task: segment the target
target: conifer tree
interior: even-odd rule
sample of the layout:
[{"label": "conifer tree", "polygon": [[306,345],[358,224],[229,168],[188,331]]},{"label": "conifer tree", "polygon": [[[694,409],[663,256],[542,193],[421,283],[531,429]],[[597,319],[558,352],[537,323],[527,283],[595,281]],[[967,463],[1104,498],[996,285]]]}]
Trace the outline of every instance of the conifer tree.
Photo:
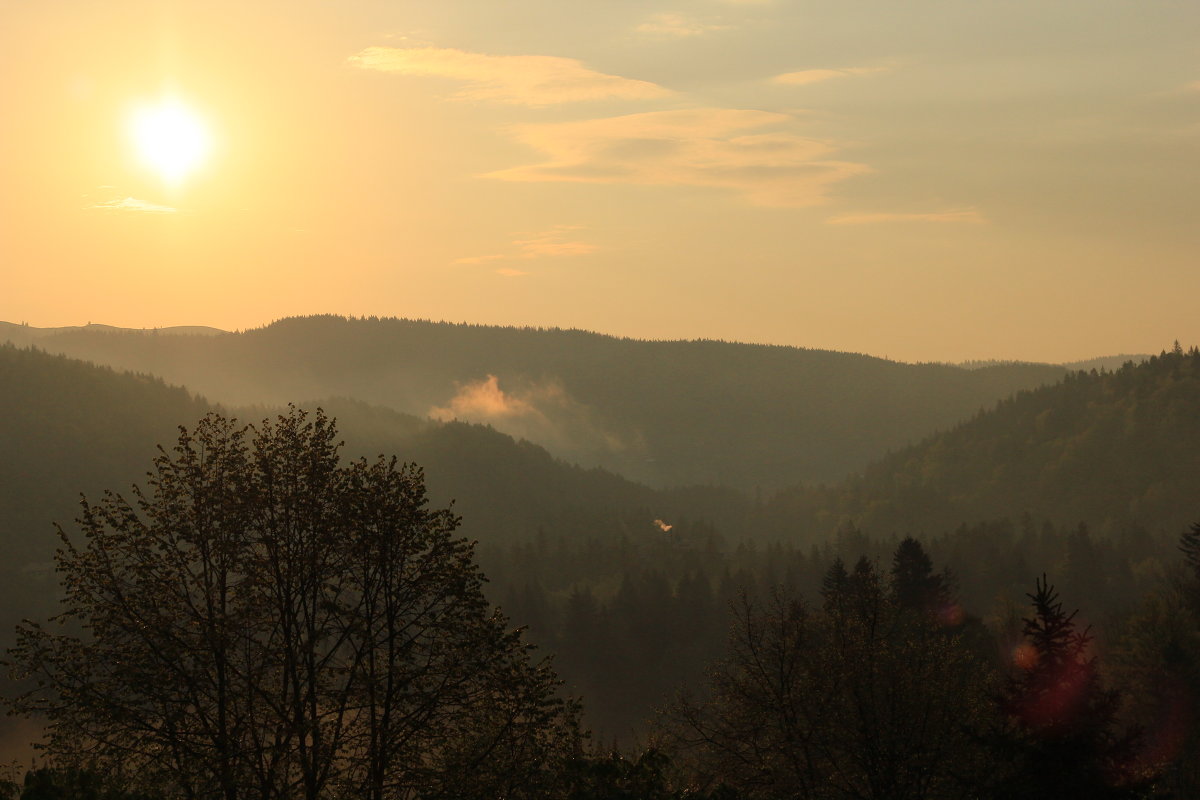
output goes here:
[{"label": "conifer tree", "polygon": [[1043,577],[1037,580],[1035,592],[1029,595],[1034,614],[1024,620],[1025,642],[1017,648],[1015,670],[998,700],[1007,727],[995,741],[1001,760],[1014,766],[997,787],[997,797],[1020,797],[1032,800],[1113,800],[1148,796],[1147,776],[1137,774],[1134,768],[1140,732],[1120,726],[1117,716],[1122,700],[1121,692],[1105,686],[1098,672],[1097,658],[1091,654],[1092,636],[1089,629],[1078,630],[1075,621],[1076,612],[1066,613],[1053,586]]},{"label": "conifer tree", "polygon": [[946,576],[934,573],[932,561],[918,540],[907,536],[898,546],[894,554],[891,575],[891,588],[894,599],[901,608],[931,612],[937,610],[949,600],[950,592]]}]

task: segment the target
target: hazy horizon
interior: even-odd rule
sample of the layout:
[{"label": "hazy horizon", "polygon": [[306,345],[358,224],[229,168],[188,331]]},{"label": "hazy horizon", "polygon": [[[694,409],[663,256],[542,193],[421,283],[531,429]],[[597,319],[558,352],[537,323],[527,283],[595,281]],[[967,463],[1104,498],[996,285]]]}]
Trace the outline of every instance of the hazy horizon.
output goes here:
[{"label": "hazy horizon", "polygon": [[[820,348],[799,344],[762,341],[726,340],[709,336],[689,337],[646,337],[573,327],[537,325],[516,323],[482,323],[470,320],[426,319],[386,316],[380,318],[393,318],[433,324],[493,326],[526,329],[566,330],[579,331],[605,337],[651,342],[698,341],[723,341],[733,344],[775,347],[791,347],[868,356],[905,364],[942,364],[963,366],[994,363],[1069,364],[1124,357],[1139,358],[1154,354],[1127,351],[1106,353],[1090,352],[1078,357],[1057,361],[1018,358],[999,355],[987,358],[975,358],[950,361],[931,359],[902,359],[883,354],[832,348]],[[0,319],[0,324],[25,326],[36,330],[53,331],[65,329],[91,327],[124,331],[153,331],[177,329],[184,333],[225,333],[238,334],[267,327],[288,318],[296,318],[295,314],[246,327],[227,329],[200,322],[185,322],[177,324],[157,326],[137,326],[117,325],[98,320],[60,325],[37,325],[25,320],[17,321]],[[350,319],[361,318],[354,315],[335,315]],[[1165,352],[1169,347],[1161,346],[1154,352]]]},{"label": "hazy horizon", "polygon": [[1191,300],[1200,290],[1195,262],[1200,71],[1193,52],[1200,6],[1065,3],[828,4],[779,0],[664,0],[660,3],[452,2],[157,3],[129,0],[100,5],[72,2],[8,5],[0,13],[0,64],[5,115],[0,121],[0,257],[7,275],[0,317],[52,328],[94,318],[130,328],[198,324],[240,330],[282,317],[326,312],[585,329],[646,339],[714,338],[869,353],[909,362],[1002,359],[1061,362],[1107,353],[1160,351],[1165,343],[1198,339]]}]

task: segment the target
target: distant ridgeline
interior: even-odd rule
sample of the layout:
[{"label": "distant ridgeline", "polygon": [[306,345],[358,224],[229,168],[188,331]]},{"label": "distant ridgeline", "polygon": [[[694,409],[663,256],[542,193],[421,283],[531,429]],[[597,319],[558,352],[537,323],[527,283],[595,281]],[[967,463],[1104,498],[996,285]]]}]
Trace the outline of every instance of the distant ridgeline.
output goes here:
[{"label": "distant ridgeline", "polygon": [[776,536],[790,529],[819,529],[848,519],[873,532],[940,532],[968,522],[1026,515],[1070,525],[1085,520],[1100,535],[1148,529],[1176,535],[1200,516],[1200,351],[1177,348],[1139,364],[1129,364],[1113,372],[1075,372],[1054,386],[1021,392],[971,420],[879,460],[858,475],[831,487],[800,487],[779,493],[762,510],[761,526]]},{"label": "distant ridgeline", "polygon": [[[565,676],[600,700],[592,720],[608,731],[628,730],[676,679],[692,676],[723,642],[724,604],[742,586],[783,582],[811,594],[833,556],[887,558],[898,537],[911,533],[926,539],[932,553],[962,579],[962,602],[970,610],[983,614],[998,595],[1019,599],[1033,574],[1053,570],[1075,597],[1099,597],[1090,607],[1099,614],[1132,604],[1174,560],[1174,540],[1187,524],[1200,520],[1200,352],[1176,350],[1112,372],[1074,373],[1052,386],[1019,392],[972,419],[877,460],[855,476],[824,486],[798,486],[758,497],[730,488],[653,489],[604,470],[573,467],[541,448],[483,425],[438,421],[343,397],[318,402],[338,423],[348,457],[393,454],[424,467],[433,504],[449,503],[464,516],[463,535],[479,540],[482,566],[493,579],[488,595],[561,655]],[[55,544],[53,521],[70,531],[80,492],[121,491],[144,480],[156,450],[215,406],[157,377],[112,370],[38,350],[0,345],[0,535],[7,552],[0,574],[0,646],[19,617],[44,615],[58,589],[48,563]],[[577,333],[479,329],[411,323],[412,330],[434,339],[487,333],[535,342],[577,340],[598,351],[659,354],[663,371],[680,370],[666,355],[675,346],[682,362],[693,363],[703,354],[742,353],[740,362],[812,356],[895,375],[912,368],[865,357],[708,343],[637,343]],[[79,332],[45,337],[44,341],[82,340],[168,358],[176,341],[209,358],[206,343],[226,342],[243,366],[259,362],[267,385],[287,344],[262,345],[265,337],[289,339],[289,322],[248,334],[195,336]],[[648,639],[663,645],[638,655],[641,673],[658,677],[623,683],[607,676],[605,664],[580,655],[599,648],[618,653]],[[448,408],[548,406],[556,389],[512,395],[486,383]],[[681,637],[698,648],[683,670],[665,635],[628,633],[677,616]],[[391,351],[385,340],[372,351],[349,351],[347,374],[366,385],[365,365]],[[702,419],[691,421],[714,462],[728,457]],[[294,323],[373,331],[404,323],[354,323],[333,319]],[[736,441],[733,454],[782,447],[758,427],[760,440]],[[257,422],[282,408],[262,405],[230,413]],[[304,372],[295,379],[336,386],[338,376]],[[331,354],[301,363],[333,370]],[[561,394],[578,402],[567,378],[559,377]],[[735,414],[752,429],[757,420],[743,409]],[[576,618],[595,622],[590,630],[565,622]],[[666,397],[658,397],[663,420],[670,418]],[[602,419],[593,406],[576,419]],[[694,412],[701,404],[693,397],[679,403]]]},{"label": "distant ridgeline", "polygon": [[714,341],[638,341],[572,330],[488,327],[396,319],[354,319],[322,316],[285,319],[262,328],[232,334],[201,328],[124,331],[97,326],[43,330],[0,324],[0,338],[122,369],[155,375],[226,405],[283,404],[333,396],[346,397],[412,415],[489,424],[503,432],[533,441],[568,461],[605,468],[656,487],[707,484],[768,492],[797,483],[833,482],[892,451],[960,422],[1018,390],[1055,382],[1069,371],[1060,365],[1006,363],[966,368],[941,364],[904,364],[858,354]]},{"label": "distant ridgeline", "polygon": [[[157,378],[110,369],[34,350],[0,345],[0,516],[0,536],[6,556],[0,570],[1,640],[11,628],[7,616],[30,613],[31,585],[53,594],[49,562],[57,542],[52,525],[57,522],[70,531],[81,492],[94,499],[105,489],[126,493],[134,482],[143,485],[157,447],[177,440],[179,425],[192,425],[214,407],[207,401]],[[464,515],[463,535],[491,542],[530,538],[539,530],[573,538],[641,531],[662,533],[652,523],[657,516],[676,519],[687,511],[733,529],[746,515],[748,503],[733,491],[694,491],[658,492],[601,470],[586,470],[558,461],[541,448],[478,425],[431,422],[355,401],[337,399],[318,403],[337,419],[349,457],[394,454],[425,469],[433,503],[455,502],[455,511]],[[282,409],[260,407],[233,412],[244,420],[258,421]]]}]

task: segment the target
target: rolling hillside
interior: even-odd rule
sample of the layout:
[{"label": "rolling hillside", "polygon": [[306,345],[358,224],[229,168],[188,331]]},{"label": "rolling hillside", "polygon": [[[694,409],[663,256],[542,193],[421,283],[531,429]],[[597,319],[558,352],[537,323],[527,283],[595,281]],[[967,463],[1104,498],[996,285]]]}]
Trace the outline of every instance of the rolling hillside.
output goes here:
[{"label": "rolling hillside", "polygon": [[[94,499],[105,489],[123,492],[144,479],[160,444],[169,448],[178,436],[178,425],[190,425],[214,407],[205,400],[155,378],[113,370],[35,350],[0,345],[0,485],[0,539],[5,546],[0,604],[8,616],[0,620],[1,631],[56,592],[50,561],[58,543],[52,526],[56,521],[69,530],[82,492]],[[698,491],[664,494],[597,469],[587,470],[558,461],[541,448],[480,425],[430,422],[358,402],[334,399],[319,404],[338,420],[346,457],[393,455],[423,467],[434,504],[453,503],[464,519],[461,533],[489,545],[532,538],[540,531],[551,537],[654,536],[656,518],[701,517],[708,511],[718,520],[744,519],[747,503],[731,492]],[[261,420],[279,409],[259,407],[225,412],[247,421]]]},{"label": "rolling hillside", "polygon": [[[1001,364],[974,369],[935,364],[910,365],[850,353],[709,341],[640,342],[578,331],[487,327],[393,319],[351,319],[325,316],[287,319],[243,333],[192,335],[104,330],[95,325],[37,336],[39,348],[120,368],[156,375],[228,405],[281,404],[340,395],[416,416],[484,423],[539,444],[570,462],[603,467],[654,486],[708,484],[767,490],[800,482],[834,481],[891,451],[960,421],[1016,391],[1058,381],[1067,370],[1051,365]],[[0,336],[31,336],[28,329],[9,325]]]},{"label": "rolling hillside", "polygon": [[881,459],[856,476],[831,487],[799,487],[778,494],[766,507],[763,525],[777,535],[788,530],[828,529],[846,520],[878,532],[938,532],[985,519],[1031,517],[1070,526],[1082,521],[1098,531],[1112,533],[1143,528],[1175,534],[1200,516],[1200,353],[1194,348],[1188,353],[1179,349],[1109,373],[1075,373],[1057,385],[1021,392],[969,421]]}]

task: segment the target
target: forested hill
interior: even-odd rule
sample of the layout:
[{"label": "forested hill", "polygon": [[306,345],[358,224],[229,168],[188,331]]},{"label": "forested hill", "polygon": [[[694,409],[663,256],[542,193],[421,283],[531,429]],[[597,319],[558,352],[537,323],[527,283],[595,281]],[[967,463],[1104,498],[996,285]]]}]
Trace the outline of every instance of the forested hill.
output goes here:
[{"label": "forested hill", "polygon": [[931,533],[954,528],[962,523],[1004,517],[1015,520],[1024,515],[1071,525],[1083,521],[1100,533],[1146,528],[1175,534],[1200,517],[1200,353],[1194,348],[1186,353],[1179,349],[1112,372],[1074,373],[1058,385],[1022,392],[968,422],[885,457],[854,478],[832,487],[793,489],[779,494],[765,507],[763,527],[777,534],[787,530],[828,530],[844,519],[879,533],[898,532]]},{"label": "forested hill", "polygon": [[[143,484],[160,444],[169,449],[178,438],[178,425],[191,426],[213,406],[183,389],[143,375],[125,373],[38,351],[0,345],[0,511],[0,538],[6,554],[0,569],[0,608],[6,609],[1,629],[30,610],[36,593],[53,594],[53,578],[47,566],[56,545],[53,522],[71,528],[81,492],[95,500],[105,488],[125,493],[133,483]],[[603,471],[581,469],[554,459],[543,449],[479,425],[433,423],[355,401],[331,400],[319,403],[338,423],[348,457],[394,454],[424,468],[433,503],[444,505],[452,500],[464,520],[462,534],[494,545],[517,539],[531,539],[541,532],[553,537],[661,536],[654,519],[706,518],[709,512],[718,524],[746,513],[746,502],[731,492],[703,491],[664,494]],[[228,411],[243,421],[258,421],[280,409],[259,408]]]},{"label": "forested hill", "polygon": [[5,544],[5,568],[21,568],[31,559],[47,561],[55,545],[52,522],[69,523],[76,515],[81,491],[94,497],[104,489],[123,490],[150,470],[156,444],[169,444],[178,437],[178,425],[195,423],[211,406],[185,390],[144,375],[121,374],[72,359],[0,345],[0,503],[0,540]]},{"label": "forested hill", "polygon": [[148,335],[164,335],[209,336],[224,334],[226,331],[206,326],[177,326],[149,329],[127,329],[103,324],[89,323],[84,326],[75,326],[40,328],[0,321],[0,342],[6,342],[21,347],[38,344],[42,339],[80,331],[91,333],[130,333]]},{"label": "forested hill", "polygon": [[[833,481],[887,453],[954,424],[1015,391],[1057,381],[1067,370],[1051,365],[1004,364],[969,370],[941,364],[910,365],[850,353],[709,341],[634,341],[578,331],[460,325],[395,319],[351,319],[325,316],[287,319],[247,332],[205,336],[106,331],[93,326],[38,336],[38,347],[120,368],[153,374],[227,404],[283,404],[301,398],[344,396],[418,416],[488,423],[503,431],[539,443],[569,461],[605,467],[633,479],[661,486],[704,484],[769,489],[806,481]],[[0,336],[30,335],[27,327],[7,326]]]}]

